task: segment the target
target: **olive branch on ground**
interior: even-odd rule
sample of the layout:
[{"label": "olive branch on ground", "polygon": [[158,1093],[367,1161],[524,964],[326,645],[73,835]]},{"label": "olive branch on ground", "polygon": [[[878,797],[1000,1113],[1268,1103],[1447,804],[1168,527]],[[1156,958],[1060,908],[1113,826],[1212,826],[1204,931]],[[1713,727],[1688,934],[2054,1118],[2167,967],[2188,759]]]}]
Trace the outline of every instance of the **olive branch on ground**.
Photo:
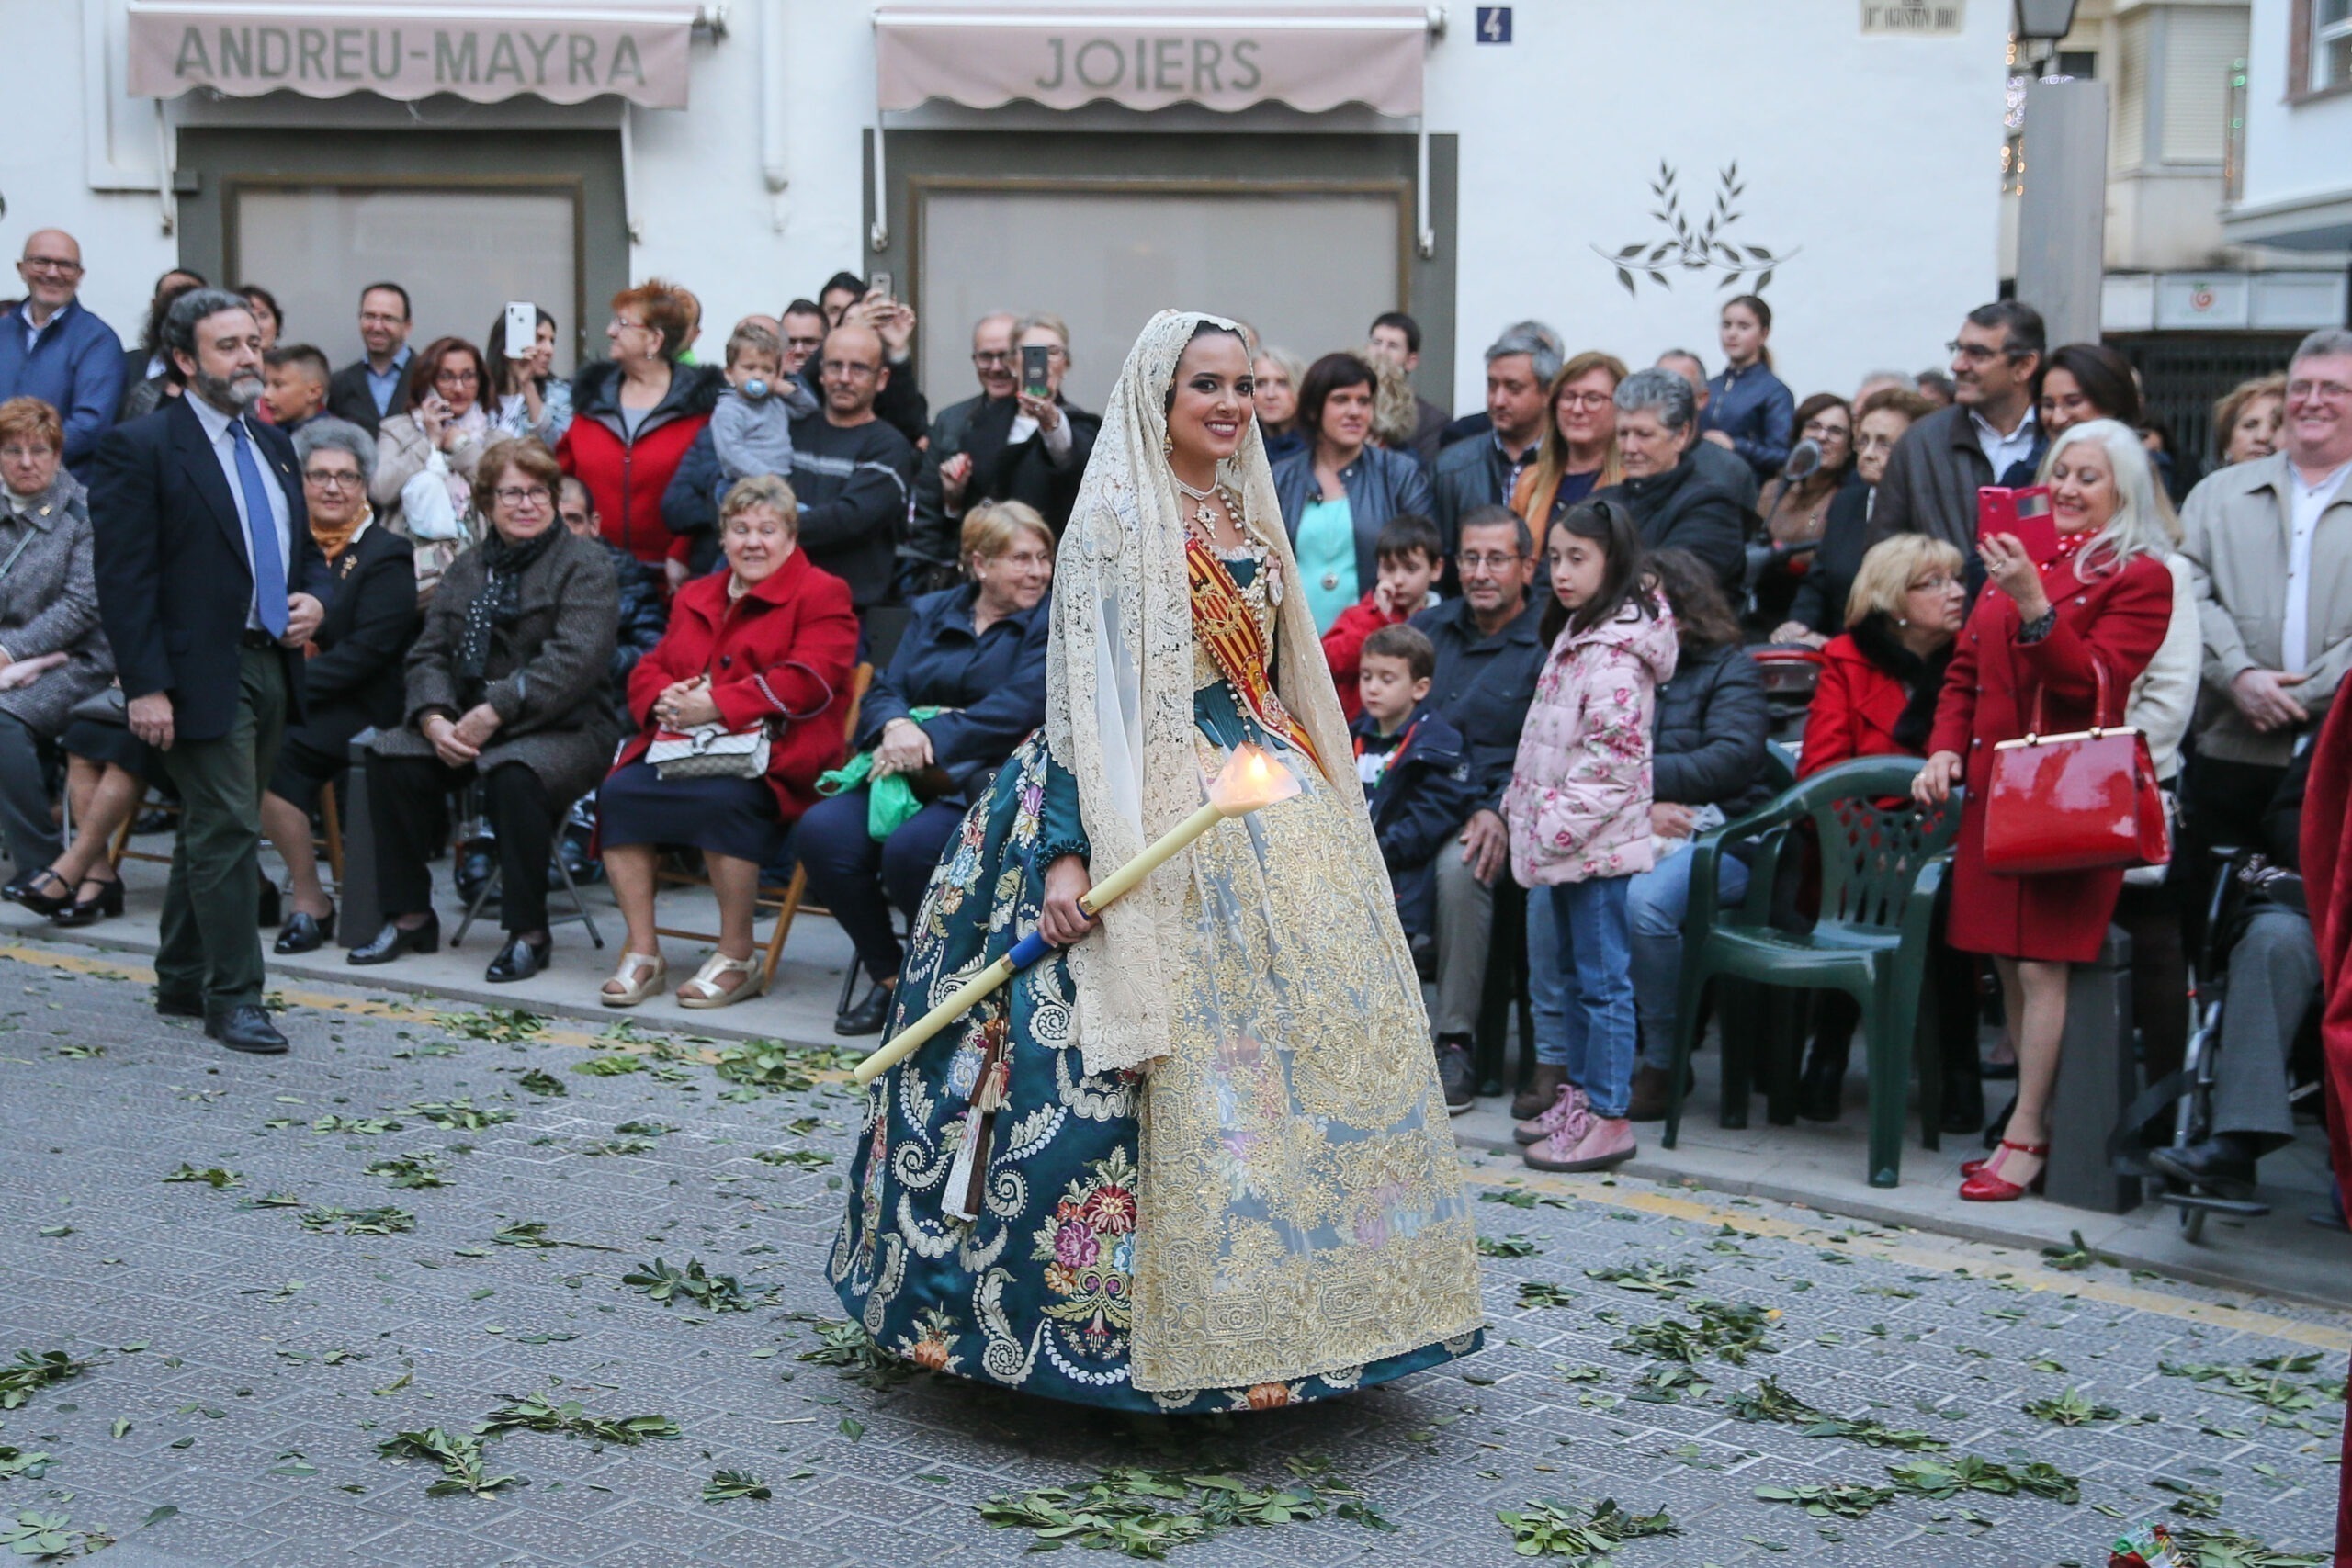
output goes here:
[{"label": "olive branch on ground", "polygon": [[1659,205],[1649,215],[1669,232],[1656,240],[1634,242],[1612,253],[1592,245],[1595,254],[1612,265],[1618,280],[1631,295],[1638,296],[1638,273],[1663,288],[1671,289],[1668,269],[1721,273],[1719,287],[1729,289],[1752,275],[1751,291],[1760,292],[1770,285],[1776,267],[1799,254],[1801,249],[1777,253],[1764,246],[1736,243],[1726,233],[1743,216],[1735,205],[1745,193],[1736,160],[1722,170],[1711,211],[1696,224],[1681,209],[1677,170],[1663,161],[1650,187]]}]

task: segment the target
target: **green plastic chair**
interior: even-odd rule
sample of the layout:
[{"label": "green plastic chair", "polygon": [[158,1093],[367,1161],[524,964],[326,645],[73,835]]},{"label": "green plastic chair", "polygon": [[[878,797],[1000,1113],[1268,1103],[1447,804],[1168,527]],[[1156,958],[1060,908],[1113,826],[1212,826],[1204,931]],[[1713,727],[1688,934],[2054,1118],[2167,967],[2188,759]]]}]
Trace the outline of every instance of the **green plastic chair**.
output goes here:
[{"label": "green plastic chair", "polygon": [[[1939,1147],[1940,1076],[1933,1031],[1918,1029],[1929,971],[1928,948],[1935,900],[1961,815],[1957,795],[1941,807],[1919,807],[1908,799],[1918,760],[1876,756],[1842,763],[1794,785],[1760,810],[1703,836],[1693,845],[1677,1031],[1663,1144],[1671,1149],[1677,1143],[1687,1066],[1696,1041],[1706,987],[1718,977],[1800,990],[1837,989],[1852,996],[1861,1010],[1870,1085],[1869,1182],[1875,1187],[1896,1187],[1914,1036],[1923,1038],[1920,1082],[1923,1143]],[[1820,916],[1812,931],[1790,931],[1771,925],[1770,912],[1778,858],[1792,823],[1811,819],[1822,851]],[[1747,897],[1736,908],[1719,908],[1716,872],[1725,844],[1758,839]],[[1735,1063],[1727,1031],[1724,1066],[1725,1096],[1746,1091],[1747,1063]]]}]

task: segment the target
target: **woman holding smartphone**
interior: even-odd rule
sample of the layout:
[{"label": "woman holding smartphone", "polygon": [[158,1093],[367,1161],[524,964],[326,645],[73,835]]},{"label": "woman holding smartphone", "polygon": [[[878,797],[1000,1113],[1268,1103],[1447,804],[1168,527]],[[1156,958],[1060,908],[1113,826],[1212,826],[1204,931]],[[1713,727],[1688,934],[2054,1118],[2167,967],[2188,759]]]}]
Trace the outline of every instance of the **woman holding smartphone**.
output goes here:
[{"label": "woman holding smartphone", "polygon": [[[501,434],[517,437],[535,437],[552,449],[571,423],[572,408],[570,384],[552,373],[559,332],[555,317],[543,308],[526,302],[512,302],[493,323],[486,340],[490,380],[484,398],[491,421]],[[526,312],[535,313],[535,327],[526,336],[517,330]]]}]

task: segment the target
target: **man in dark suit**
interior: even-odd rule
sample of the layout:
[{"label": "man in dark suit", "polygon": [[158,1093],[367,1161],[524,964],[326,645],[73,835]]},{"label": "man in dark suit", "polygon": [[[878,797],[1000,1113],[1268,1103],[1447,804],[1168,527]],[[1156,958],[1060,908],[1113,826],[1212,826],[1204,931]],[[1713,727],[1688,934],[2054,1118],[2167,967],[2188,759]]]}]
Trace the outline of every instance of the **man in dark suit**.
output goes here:
[{"label": "man in dark suit", "polygon": [[161,926],[156,1004],[160,1014],[205,1018],[207,1032],[234,1051],[277,1054],[288,1044],[261,1005],[264,974],[258,927],[260,799],[288,717],[300,718],[300,648],[320,626],[327,566],[311,535],[291,441],[248,413],[263,389],[261,333],[244,299],[221,289],[200,288],[181,297],[165,315],[162,344],[186,394],[108,433],[94,455],[90,504],[100,618],[113,649],[132,732],[158,750],[181,795],[182,812]]},{"label": "man in dark suit", "polygon": [[407,368],[413,353],[408,343],[412,325],[410,298],[401,284],[386,281],[367,285],[360,298],[358,321],[365,356],[337,371],[329,383],[328,412],[375,434],[382,420],[408,411]]}]

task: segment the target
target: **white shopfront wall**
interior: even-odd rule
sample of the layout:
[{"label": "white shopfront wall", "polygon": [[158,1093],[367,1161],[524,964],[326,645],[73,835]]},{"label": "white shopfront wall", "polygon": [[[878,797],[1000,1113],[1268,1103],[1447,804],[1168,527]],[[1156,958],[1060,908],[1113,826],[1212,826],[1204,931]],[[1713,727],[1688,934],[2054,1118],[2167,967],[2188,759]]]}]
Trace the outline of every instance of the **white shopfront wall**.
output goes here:
[{"label": "white shopfront wall", "polygon": [[1713,308],[1730,290],[1759,288],[1776,308],[1778,360],[1797,389],[1849,388],[1865,369],[1936,364],[1961,312],[1995,293],[2006,6],[1984,0],[1901,6],[1850,0],[1544,0],[1506,7],[1288,4],[858,3],[836,0],[59,0],[12,15],[15,74],[12,120],[50,130],[0,145],[0,245],[54,223],[84,241],[87,302],[129,334],[158,272],[181,262],[278,291],[293,338],[354,355],[353,280],[398,276],[418,295],[418,331],[481,333],[498,299],[527,292],[557,310],[573,344],[599,352],[605,297],[624,281],[658,272],[695,288],[713,328],[808,292],[835,270],[890,271],[922,314],[924,382],[936,399],[966,395],[963,333],[982,309],[1057,309],[1074,324],[1079,400],[1097,401],[1140,318],[1163,303],[1234,311],[1302,355],[1356,343],[1373,310],[1402,304],[1430,329],[1423,391],[1467,410],[1480,398],[1482,344],[1521,315],[1642,364],[1671,344],[1713,352]]}]

